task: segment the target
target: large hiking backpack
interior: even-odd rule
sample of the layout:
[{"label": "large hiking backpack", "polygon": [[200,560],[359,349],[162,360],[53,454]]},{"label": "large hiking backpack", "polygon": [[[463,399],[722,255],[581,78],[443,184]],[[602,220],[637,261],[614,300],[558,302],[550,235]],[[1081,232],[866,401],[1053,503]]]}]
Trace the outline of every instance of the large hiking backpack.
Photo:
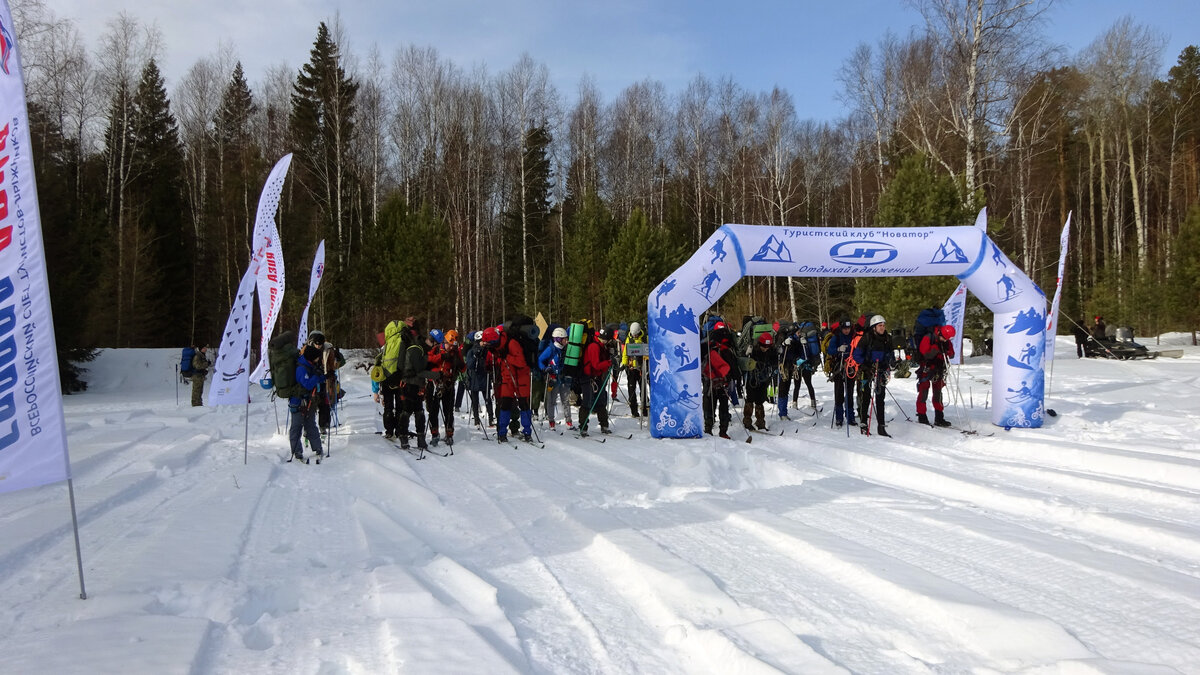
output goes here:
[{"label": "large hiking backpack", "polygon": [[189,377],[193,374],[192,361],[197,350],[193,347],[184,347],[182,351],[179,372],[182,377]]},{"label": "large hiking backpack", "polygon": [[738,335],[737,348],[737,357],[743,357],[748,356],[751,350],[761,334],[771,331],[771,326],[764,317],[758,316],[753,316],[747,318],[743,325],[741,333]]},{"label": "large hiking backpack", "polygon": [[827,331],[820,339],[819,347],[823,360],[823,371],[827,377],[833,377],[833,360],[828,354],[828,346],[835,331]]},{"label": "large hiking backpack", "polygon": [[932,332],[932,329],[945,324],[945,314],[941,308],[926,308],[919,313],[914,326],[912,335],[909,341],[909,353],[915,355],[920,359],[920,344],[924,336]]},{"label": "large hiking backpack", "polygon": [[564,350],[563,363],[559,376],[571,378],[579,377],[582,373],[582,365],[583,351],[587,341],[584,323],[577,322],[569,324],[568,335],[568,342]]},{"label": "large hiking backpack", "polygon": [[296,381],[296,370],[298,366],[299,352],[296,346],[296,335],[291,331],[287,331],[268,342],[268,360],[275,394],[277,398],[287,399],[304,396],[308,391]]},{"label": "large hiking backpack", "polygon": [[804,322],[799,325],[796,331],[797,336],[802,340],[802,345],[806,362],[807,361],[814,364],[821,362],[822,349],[820,336],[820,332],[815,323],[811,322]]},{"label": "large hiking backpack", "polygon": [[537,365],[539,338],[541,330],[532,319],[526,315],[519,315],[504,325],[504,332],[511,339],[515,339],[521,347],[527,364],[532,372],[537,373],[538,369]]}]

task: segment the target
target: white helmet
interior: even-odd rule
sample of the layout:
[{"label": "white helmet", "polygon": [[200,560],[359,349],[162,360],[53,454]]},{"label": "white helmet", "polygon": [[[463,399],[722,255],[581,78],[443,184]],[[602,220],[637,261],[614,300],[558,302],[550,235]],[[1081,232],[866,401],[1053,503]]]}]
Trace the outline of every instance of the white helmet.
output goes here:
[{"label": "white helmet", "polygon": [[552,332],[552,338],[564,338],[568,337],[566,330],[560,327],[556,327]]},{"label": "white helmet", "polygon": [[629,331],[630,335],[636,337],[641,334],[642,328],[639,322],[632,322],[629,327]]},{"label": "white helmet", "polygon": [[474,342],[475,341],[479,341],[482,339],[483,335],[482,331],[476,331],[473,337]]},{"label": "white helmet", "polygon": [[886,322],[882,315],[875,315],[871,317],[869,323],[869,327],[873,328],[875,326],[879,324],[885,324]]}]

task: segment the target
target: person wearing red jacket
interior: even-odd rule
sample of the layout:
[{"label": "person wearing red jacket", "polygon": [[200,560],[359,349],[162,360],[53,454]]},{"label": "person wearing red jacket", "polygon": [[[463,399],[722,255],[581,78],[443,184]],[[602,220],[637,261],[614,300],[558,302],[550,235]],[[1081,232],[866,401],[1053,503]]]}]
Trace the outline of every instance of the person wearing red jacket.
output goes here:
[{"label": "person wearing red jacket", "polygon": [[922,337],[919,347],[919,361],[917,373],[918,383],[918,396],[916,407],[919,423],[930,424],[927,414],[926,400],[930,390],[933,389],[933,405],[935,412],[934,425],[942,427],[952,426],[944,417],[944,408],[942,391],[945,385],[945,377],[948,361],[955,356],[953,340],[956,332],[953,326],[945,325],[937,327]]},{"label": "person wearing red jacket", "polygon": [[426,392],[426,403],[428,415],[428,424],[431,431],[431,443],[436,447],[439,439],[439,417],[445,421],[445,441],[447,445],[453,445],[453,421],[454,385],[459,375],[465,372],[465,362],[458,343],[458,332],[450,329],[442,336],[435,330],[430,332],[428,340],[432,345],[427,355],[429,369],[436,377],[428,381]]},{"label": "person wearing red jacket", "polygon": [[488,362],[493,369],[498,412],[497,441],[505,444],[514,407],[519,413],[522,440],[532,441],[532,416],[529,408],[530,388],[530,369],[520,343],[506,335],[499,329],[494,327],[484,330],[481,342],[488,351]]},{"label": "person wearing red jacket", "polygon": [[604,383],[605,376],[609,374],[612,364],[607,347],[597,339],[595,332],[588,328],[585,332],[587,341],[584,348],[581,366],[582,376],[578,378],[581,392],[581,403],[579,413],[579,424],[580,435],[586,437],[590,413],[594,409],[603,435],[610,433],[607,410],[608,390]]}]

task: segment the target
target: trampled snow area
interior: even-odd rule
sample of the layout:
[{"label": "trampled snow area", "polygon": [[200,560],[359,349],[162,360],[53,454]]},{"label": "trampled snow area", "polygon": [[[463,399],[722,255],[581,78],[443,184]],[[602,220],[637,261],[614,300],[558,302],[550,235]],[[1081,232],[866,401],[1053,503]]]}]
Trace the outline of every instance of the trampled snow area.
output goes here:
[{"label": "trampled snow area", "polygon": [[175,350],[107,350],[90,366],[88,392],[65,399],[88,598],[80,601],[65,484],[0,495],[0,671],[7,673],[882,673],[1200,673],[1200,349],[1185,346],[1184,358],[1134,362],[1075,360],[1072,340],[1060,337],[1048,405],[1059,413],[1040,430],[1000,430],[986,422],[990,361],[976,358],[960,369],[960,389],[973,406],[950,406],[947,417],[979,436],[905,422],[914,413],[915,379],[893,379],[891,440],[830,429],[832,387],[818,382],[824,412],[787,423],[768,416],[772,433],[747,436],[734,421],[733,440],[653,440],[619,402],[613,428],[634,438],[580,439],[539,428],[546,448],[490,444],[460,418],[454,457],[417,459],[375,434],[381,423],[363,370],[344,369],[347,395],[330,458],[320,465],[281,464],[287,446],[266,393],[256,387],[249,417],[249,463],[243,464],[244,407],[189,408],[187,390],[174,391]]}]

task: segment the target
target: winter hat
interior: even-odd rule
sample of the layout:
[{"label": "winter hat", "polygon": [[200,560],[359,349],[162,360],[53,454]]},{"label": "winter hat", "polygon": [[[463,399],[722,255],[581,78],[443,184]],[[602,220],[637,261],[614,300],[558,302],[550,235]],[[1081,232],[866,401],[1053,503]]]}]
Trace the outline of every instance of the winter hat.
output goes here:
[{"label": "winter hat", "polygon": [[314,330],[309,333],[308,341],[318,346],[323,345],[326,339],[322,331],[318,330]]},{"label": "winter hat", "polygon": [[769,346],[773,344],[773,340],[771,334],[768,332],[763,332],[759,337],[757,341],[761,345],[765,346]]},{"label": "winter hat", "polygon": [[950,325],[944,325],[939,327],[939,330],[942,337],[948,340],[955,338],[956,332],[954,326]]},{"label": "winter hat", "polygon": [[629,334],[635,337],[641,334],[642,328],[640,323],[635,321],[629,325]]}]

